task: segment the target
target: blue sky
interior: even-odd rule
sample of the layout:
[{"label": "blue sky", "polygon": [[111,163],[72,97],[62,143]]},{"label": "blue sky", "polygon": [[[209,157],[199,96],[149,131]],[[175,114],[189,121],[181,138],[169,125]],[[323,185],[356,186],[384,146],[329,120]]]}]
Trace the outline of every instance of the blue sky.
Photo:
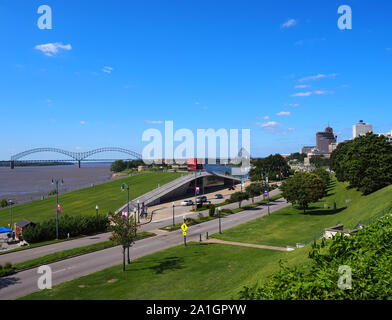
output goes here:
[{"label": "blue sky", "polygon": [[[288,153],[298,151],[302,145],[315,145],[315,132],[322,130],[330,123],[341,141],[351,137],[351,127],[361,119],[373,125],[375,132],[392,131],[391,85],[392,37],[392,3],[388,1],[288,1],[240,1],[190,0],[144,1],[60,0],[54,1],[0,0],[0,15],[1,40],[0,49],[0,104],[1,138],[0,159],[8,159],[13,154],[35,147],[58,147],[72,151],[84,151],[105,146],[118,146],[141,152],[146,143],[141,140],[143,131],[149,128],[164,129],[163,120],[173,120],[175,129],[188,128],[194,131],[198,128],[251,128],[251,151],[253,156],[265,156],[271,153]],[[53,13],[53,30],[39,30],[37,8],[43,4],[51,6]],[[353,30],[339,30],[337,8],[344,4],[352,6]],[[52,51],[44,53],[42,45],[48,45]]]}]

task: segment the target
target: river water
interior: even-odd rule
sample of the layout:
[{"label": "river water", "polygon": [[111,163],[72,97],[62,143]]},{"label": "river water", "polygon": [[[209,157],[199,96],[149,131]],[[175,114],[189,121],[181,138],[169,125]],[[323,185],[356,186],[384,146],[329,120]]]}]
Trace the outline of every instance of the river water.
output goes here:
[{"label": "river water", "polygon": [[13,170],[7,167],[0,167],[0,199],[11,199],[17,202],[18,204],[35,200],[40,200],[43,196],[47,197],[48,193],[56,187],[50,183],[52,178],[63,179],[65,184],[59,187],[61,193],[70,191],[90,186],[94,184],[102,183],[111,180],[110,163],[83,163],[81,168],[75,165],[36,167],[17,167]]}]

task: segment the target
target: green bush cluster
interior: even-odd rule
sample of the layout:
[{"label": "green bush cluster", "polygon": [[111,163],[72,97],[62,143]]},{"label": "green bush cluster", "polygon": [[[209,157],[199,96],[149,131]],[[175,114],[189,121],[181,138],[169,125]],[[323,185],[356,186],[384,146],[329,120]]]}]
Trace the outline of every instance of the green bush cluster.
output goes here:
[{"label": "green bush cluster", "polygon": [[6,199],[2,199],[0,203],[0,207],[3,208],[8,206],[8,201]]},{"label": "green bush cluster", "polygon": [[[313,250],[309,253],[310,263],[299,267],[291,267],[281,264],[281,270],[266,281],[253,287],[245,287],[240,293],[240,299],[260,300],[258,299],[276,300],[335,300],[339,299],[346,300],[363,300],[390,299],[392,295],[392,272],[392,263],[392,216],[389,214],[354,234],[346,236],[339,232],[332,240],[323,240],[312,245]],[[348,266],[351,270],[351,288],[342,289],[338,285],[338,280],[348,274],[338,270],[342,266]],[[342,282],[348,285],[347,281]]]},{"label": "green bush cluster", "polygon": [[215,215],[216,208],[215,205],[211,204],[209,204],[208,207],[209,212],[209,216],[212,217]]},{"label": "green bush cluster", "polygon": [[[88,235],[101,232],[106,232],[108,227],[108,219],[106,215],[90,216],[84,216],[80,215],[78,216],[60,215],[58,224],[59,234],[59,239],[64,239],[68,237],[68,232],[70,237],[74,237],[82,235]],[[34,225],[30,225],[23,230],[23,239],[29,243],[34,243],[52,240],[56,239],[56,219],[53,218]]]},{"label": "green bush cluster", "polygon": [[6,263],[4,266],[0,264],[0,277],[6,276],[14,273],[15,271],[15,269],[11,263]]}]

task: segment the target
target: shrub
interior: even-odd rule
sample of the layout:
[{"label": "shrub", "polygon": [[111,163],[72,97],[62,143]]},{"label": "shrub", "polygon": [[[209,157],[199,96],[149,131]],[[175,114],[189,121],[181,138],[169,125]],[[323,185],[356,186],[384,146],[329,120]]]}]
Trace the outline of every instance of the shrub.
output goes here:
[{"label": "shrub", "polygon": [[[59,239],[64,239],[68,237],[68,232],[71,238],[72,237],[83,235],[89,235],[95,233],[107,231],[108,223],[108,219],[106,215],[90,216],[76,216],[60,215],[58,223],[59,235]],[[23,239],[29,243],[35,243],[45,241],[54,240],[56,237],[56,219],[53,218],[34,225],[30,225],[23,230]]]},{"label": "shrub", "polygon": [[11,263],[7,262],[4,266],[0,265],[0,277],[6,276],[14,273],[15,272],[15,268],[13,267]]},{"label": "shrub", "polygon": [[0,207],[3,208],[8,206],[8,201],[6,199],[2,199],[0,203]]},{"label": "shrub", "polygon": [[209,204],[211,205],[208,205],[209,209],[209,216],[212,217],[215,215],[215,211],[216,209],[214,205],[213,204]]},{"label": "shrub", "polygon": [[57,193],[56,189],[51,190],[48,194],[50,196],[58,194]]}]

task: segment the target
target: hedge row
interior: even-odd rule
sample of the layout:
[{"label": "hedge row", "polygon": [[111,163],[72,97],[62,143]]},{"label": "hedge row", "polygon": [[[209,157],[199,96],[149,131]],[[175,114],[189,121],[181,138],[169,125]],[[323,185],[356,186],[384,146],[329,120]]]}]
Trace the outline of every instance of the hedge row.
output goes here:
[{"label": "hedge row", "polygon": [[[60,215],[58,223],[59,239],[64,239],[68,237],[74,237],[82,235],[88,235],[101,232],[106,232],[108,227],[108,219],[106,215],[90,216],[76,216]],[[26,227],[23,231],[23,239],[29,243],[34,243],[53,240],[56,239],[56,217],[37,224]]]}]

